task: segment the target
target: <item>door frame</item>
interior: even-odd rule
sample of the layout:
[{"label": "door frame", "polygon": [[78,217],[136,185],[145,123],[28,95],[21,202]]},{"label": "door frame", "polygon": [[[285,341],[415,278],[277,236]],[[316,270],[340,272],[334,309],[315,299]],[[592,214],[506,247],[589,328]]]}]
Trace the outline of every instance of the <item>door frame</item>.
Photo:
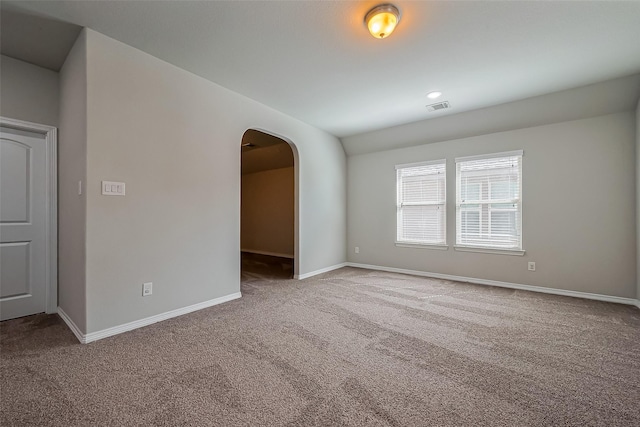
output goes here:
[{"label": "door frame", "polygon": [[45,306],[46,313],[56,313],[58,304],[57,258],[57,128],[52,126],[39,124],[0,116],[0,126],[11,129],[31,132],[44,136],[46,152],[46,174],[45,172],[47,190],[46,197],[46,217],[45,224],[46,252],[45,261],[46,265],[45,276],[46,299]]}]

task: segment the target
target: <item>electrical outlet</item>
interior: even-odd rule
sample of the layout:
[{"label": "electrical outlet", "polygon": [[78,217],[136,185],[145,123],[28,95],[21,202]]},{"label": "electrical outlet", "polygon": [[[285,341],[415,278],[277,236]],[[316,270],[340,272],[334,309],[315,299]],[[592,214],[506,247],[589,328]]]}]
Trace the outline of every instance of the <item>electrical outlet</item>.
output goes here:
[{"label": "electrical outlet", "polygon": [[355,247],[354,251],[357,255],[358,254],[360,253],[360,249],[359,247]]},{"label": "electrical outlet", "polygon": [[528,271],[536,271],[536,263],[534,262],[528,262]]},{"label": "electrical outlet", "polygon": [[152,282],[146,282],[148,283],[143,283],[142,297],[143,296],[148,296],[152,295]]}]

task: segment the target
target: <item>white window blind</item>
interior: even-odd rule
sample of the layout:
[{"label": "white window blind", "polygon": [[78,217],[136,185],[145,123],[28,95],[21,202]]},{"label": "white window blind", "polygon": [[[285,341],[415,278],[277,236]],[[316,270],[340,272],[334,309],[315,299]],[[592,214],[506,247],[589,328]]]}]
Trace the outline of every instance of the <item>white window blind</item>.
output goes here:
[{"label": "white window blind", "polygon": [[456,158],[456,165],[456,244],[462,246],[496,249],[522,250],[522,207],[521,203],[522,175],[522,151],[474,157]]},{"label": "white window blind", "polygon": [[442,245],[446,244],[446,159],[437,161],[396,166],[397,172],[397,243]]}]

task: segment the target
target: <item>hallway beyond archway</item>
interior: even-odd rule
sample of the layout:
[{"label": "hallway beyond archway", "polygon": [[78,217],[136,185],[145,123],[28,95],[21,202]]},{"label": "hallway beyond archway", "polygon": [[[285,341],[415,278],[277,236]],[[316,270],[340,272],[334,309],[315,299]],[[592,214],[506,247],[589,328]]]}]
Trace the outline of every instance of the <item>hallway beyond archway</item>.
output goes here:
[{"label": "hallway beyond archway", "polygon": [[296,167],[293,147],[283,139],[258,130],[250,129],[243,135],[241,147],[241,227],[240,246],[242,254],[241,268],[243,280],[246,275],[272,275],[279,278],[293,278],[296,261]]}]

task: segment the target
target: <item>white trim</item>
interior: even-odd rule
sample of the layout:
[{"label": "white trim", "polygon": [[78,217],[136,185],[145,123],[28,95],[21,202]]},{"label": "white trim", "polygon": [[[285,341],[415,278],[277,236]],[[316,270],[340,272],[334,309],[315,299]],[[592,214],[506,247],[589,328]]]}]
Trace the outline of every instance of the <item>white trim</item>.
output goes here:
[{"label": "white trim", "polygon": [[45,208],[47,212],[45,223],[45,264],[45,313],[57,313],[58,300],[57,265],[58,260],[57,255],[57,173],[57,128],[50,126],[0,116],[0,125],[12,129],[26,131],[39,134],[44,136],[46,153],[46,186],[48,190],[46,195]]},{"label": "white trim", "polygon": [[524,250],[514,249],[505,249],[482,247],[474,247],[470,246],[454,245],[454,250],[464,252],[472,252],[481,253],[496,254],[516,256],[522,256],[526,253]]},{"label": "white trim", "polygon": [[635,303],[635,306],[640,309],[640,299],[637,299]]},{"label": "white trim", "polygon": [[448,245],[434,244],[418,243],[402,242],[396,241],[394,246],[401,247],[424,249],[442,250],[444,251],[448,250],[449,246]]},{"label": "white trim", "polygon": [[83,334],[65,313],[58,307],[59,314],[78,338],[80,342],[84,344],[126,332],[189,313],[241,298],[241,293],[237,292],[232,294],[195,304],[163,313],[127,323],[87,334]]},{"label": "white trim", "polygon": [[45,125],[27,121],[9,118],[8,117],[0,116],[0,125],[14,129],[34,132],[45,135],[52,130],[57,129],[54,127],[49,125]]},{"label": "white trim", "polygon": [[311,272],[298,275],[294,275],[294,279],[301,280],[317,275],[331,271],[341,268],[342,268],[348,265],[348,263],[341,263],[339,264],[338,264],[321,269],[317,270]]},{"label": "white trim", "polygon": [[262,255],[272,256],[284,258],[294,259],[294,256],[291,254],[287,254],[274,252],[255,250],[245,249],[241,249],[241,252],[243,252]]},{"label": "white trim", "polygon": [[407,168],[417,167],[424,166],[440,164],[442,164],[446,165],[446,159],[441,159],[437,160],[427,161],[411,163],[395,165],[395,169],[397,170]]},{"label": "white trim", "polygon": [[470,161],[487,159],[504,157],[523,156],[524,154],[523,150],[515,150],[513,151],[504,152],[485,154],[472,156],[456,157],[455,160],[456,163]]},{"label": "white trim", "polygon": [[57,307],[57,313],[60,317],[66,324],[76,337],[84,345],[86,342],[85,336],[73,321],[66,313],[61,307]]},{"label": "white trim", "polygon": [[428,272],[396,268],[347,262],[347,266],[351,267],[374,270],[391,272],[418,276],[435,278],[477,284],[524,290],[534,292],[551,294],[616,303],[630,305],[636,305],[640,304],[636,299],[613,296],[598,294],[567,290],[528,285],[497,281],[486,279],[472,278],[445,274]]}]

